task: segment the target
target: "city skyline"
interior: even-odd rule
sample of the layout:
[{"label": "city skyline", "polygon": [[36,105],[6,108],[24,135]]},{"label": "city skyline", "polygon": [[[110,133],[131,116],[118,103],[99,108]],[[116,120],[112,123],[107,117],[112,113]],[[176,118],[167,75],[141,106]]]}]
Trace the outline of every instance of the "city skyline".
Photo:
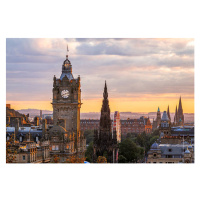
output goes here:
[{"label": "city skyline", "polygon": [[156,112],[158,105],[162,111],[167,110],[167,106],[170,105],[170,112],[174,112],[181,94],[183,105],[183,109],[185,113],[194,113],[194,43],[193,39],[7,39],[7,103],[10,103],[15,110],[31,108],[52,110],[51,100],[52,96],[52,84],[53,76],[60,77],[62,64],[65,59],[67,43],[69,47],[69,59],[72,64],[72,72],[74,76],[80,75],[81,79],[82,100],[83,104],[80,112],[99,112],[101,108],[103,88],[106,79],[108,87],[109,104],[112,112],[116,110],[123,112]]}]

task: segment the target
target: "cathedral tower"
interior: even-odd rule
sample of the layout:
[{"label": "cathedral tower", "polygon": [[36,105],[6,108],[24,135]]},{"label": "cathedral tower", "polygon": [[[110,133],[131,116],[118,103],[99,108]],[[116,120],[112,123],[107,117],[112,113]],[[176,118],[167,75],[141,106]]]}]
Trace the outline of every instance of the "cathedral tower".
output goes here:
[{"label": "cathedral tower", "polygon": [[107,162],[112,163],[116,163],[117,161],[117,150],[118,152],[117,145],[117,140],[116,131],[113,131],[113,135],[112,133],[111,124],[110,111],[108,97],[107,86],[105,81],[105,85],[104,89],[102,106],[101,111],[100,122],[100,126],[99,130],[95,130],[94,137],[94,160],[95,162],[99,155],[100,156],[104,156],[107,158]]}]

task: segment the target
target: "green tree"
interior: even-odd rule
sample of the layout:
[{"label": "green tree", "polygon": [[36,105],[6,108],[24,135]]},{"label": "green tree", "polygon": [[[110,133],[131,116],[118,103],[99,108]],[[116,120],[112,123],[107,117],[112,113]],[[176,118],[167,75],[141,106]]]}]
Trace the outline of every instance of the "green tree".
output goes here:
[{"label": "green tree", "polygon": [[90,142],[92,142],[94,138],[94,130],[85,130],[84,133],[84,135],[86,139],[86,144],[90,144]]},{"label": "green tree", "polygon": [[85,154],[86,160],[86,161],[91,162],[93,162],[93,142],[90,142],[89,146],[88,146]]},{"label": "green tree", "polygon": [[155,129],[152,133],[152,136],[159,136],[160,134],[159,133],[159,129]]},{"label": "green tree", "polygon": [[127,160],[123,155],[119,155],[118,162],[119,163],[126,163],[127,161]]},{"label": "green tree", "polygon": [[119,156],[121,160],[120,154],[121,155],[127,159],[125,160],[129,163],[135,163],[140,160],[144,158],[144,148],[139,147],[130,139],[128,138],[126,139],[122,142],[119,144]]}]

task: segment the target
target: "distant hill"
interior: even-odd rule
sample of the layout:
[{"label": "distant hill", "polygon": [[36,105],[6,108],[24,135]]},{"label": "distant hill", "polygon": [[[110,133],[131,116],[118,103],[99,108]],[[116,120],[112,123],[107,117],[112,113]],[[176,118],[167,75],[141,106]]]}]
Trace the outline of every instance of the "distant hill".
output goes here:
[{"label": "distant hill", "polygon": [[[29,113],[29,116],[32,118],[36,116],[40,116],[40,110],[38,109],[23,109],[21,110],[16,110],[19,112],[26,115]],[[42,114],[51,114],[54,112],[52,111],[46,110],[42,110]]]},{"label": "distant hill", "polygon": [[[120,112],[120,118],[123,119],[132,118],[130,119],[139,118],[142,116],[145,116],[150,118],[151,122],[156,119],[157,112],[151,112],[147,113],[141,112],[135,113],[137,112]],[[40,115],[40,110],[38,109],[23,109],[17,111],[25,115],[29,113],[29,116],[32,118]],[[100,119],[100,112],[91,112],[87,113],[81,113],[80,118],[83,119]],[[187,123],[195,122],[194,121],[194,114],[192,113],[184,113],[185,121]],[[42,110],[42,114],[52,114],[53,112],[54,111],[46,110]],[[170,113],[171,115],[172,123],[174,120],[174,113]],[[114,117],[114,112],[111,112],[111,119],[115,118]],[[161,111],[161,115],[162,117],[162,113]]]}]

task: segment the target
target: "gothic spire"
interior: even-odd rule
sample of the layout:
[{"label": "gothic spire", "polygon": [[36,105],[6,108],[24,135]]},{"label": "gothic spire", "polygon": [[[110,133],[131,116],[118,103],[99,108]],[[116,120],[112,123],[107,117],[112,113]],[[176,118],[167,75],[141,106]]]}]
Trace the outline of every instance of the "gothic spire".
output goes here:
[{"label": "gothic spire", "polygon": [[179,101],[178,113],[182,113],[182,108],[181,95]]},{"label": "gothic spire", "polygon": [[175,124],[177,121],[177,104],[176,107],[174,119]]},{"label": "gothic spire", "polygon": [[160,112],[160,109],[159,106],[157,112]]},{"label": "gothic spire", "polygon": [[104,92],[103,95],[104,99],[107,99],[108,97],[107,89],[106,80],[105,82]]},{"label": "gothic spire", "polygon": [[170,113],[169,109],[169,105],[168,104],[167,114],[170,121],[171,121]]},{"label": "gothic spire", "polygon": [[101,111],[100,124],[100,128],[105,128],[110,130],[111,129],[111,125],[110,110],[109,106],[108,95],[106,81],[105,82],[104,91],[103,95],[103,99]]}]

